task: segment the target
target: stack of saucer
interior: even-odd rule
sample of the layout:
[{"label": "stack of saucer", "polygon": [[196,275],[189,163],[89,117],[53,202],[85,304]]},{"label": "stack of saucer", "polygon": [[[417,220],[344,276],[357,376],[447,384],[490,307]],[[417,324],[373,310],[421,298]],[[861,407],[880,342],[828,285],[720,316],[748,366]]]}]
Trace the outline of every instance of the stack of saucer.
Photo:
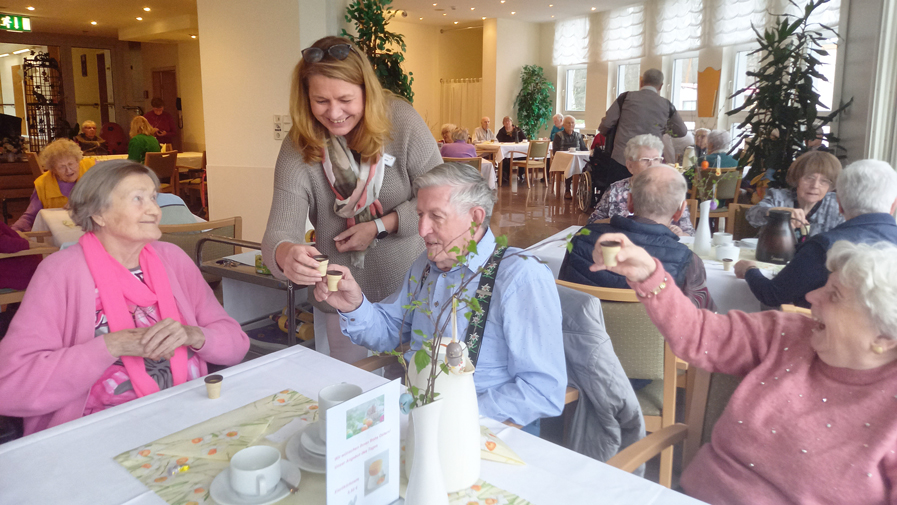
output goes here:
[{"label": "stack of saucer", "polygon": [[324,474],[326,470],[326,443],[321,439],[318,423],[313,423],[300,430],[288,441],[285,449],[285,453],[288,460],[298,465],[300,469],[314,473]]}]

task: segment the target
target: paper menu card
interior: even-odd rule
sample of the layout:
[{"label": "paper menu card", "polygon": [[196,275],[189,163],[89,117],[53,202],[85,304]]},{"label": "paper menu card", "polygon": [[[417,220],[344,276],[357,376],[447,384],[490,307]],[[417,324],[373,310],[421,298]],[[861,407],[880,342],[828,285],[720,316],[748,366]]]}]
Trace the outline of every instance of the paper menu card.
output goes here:
[{"label": "paper menu card", "polygon": [[525,465],[525,462],[501,439],[487,427],[480,425],[481,435],[480,441],[481,455],[481,459],[516,465]]},{"label": "paper menu card", "polygon": [[384,505],[392,503],[399,498],[400,460],[400,421],[399,400],[401,385],[398,379],[328,409],[326,413],[327,432],[326,479],[326,504],[331,505]]}]

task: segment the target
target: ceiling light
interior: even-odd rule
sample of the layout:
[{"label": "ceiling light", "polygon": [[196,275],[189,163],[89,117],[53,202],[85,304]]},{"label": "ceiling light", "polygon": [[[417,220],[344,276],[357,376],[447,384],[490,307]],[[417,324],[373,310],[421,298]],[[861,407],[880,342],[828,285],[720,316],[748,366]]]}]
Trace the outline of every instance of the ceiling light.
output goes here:
[{"label": "ceiling light", "polygon": [[91,21],[90,24],[93,25],[97,25],[97,22],[95,21]]},{"label": "ceiling light", "polygon": [[556,16],[552,15],[551,18],[554,18]]},{"label": "ceiling light", "polygon": [[470,9],[471,11],[475,10],[475,7],[471,7]]},{"label": "ceiling light", "polygon": [[196,39],[197,37],[197,35],[191,35],[192,40],[193,39]]},{"label": "ceiling light", "polygon": [[144,7],[143,10],[147,12],[149,12],[152,10],[148,7]]},{"label": "ceiling light", "polygon": [[141,17],[137,17],[136,20],[141,21],[144,19]]},{"label": "ceiling light", "polygon": [[419,20],[423,20],[423,17],[420,17]]},{"label": "ceiling light", "polygon": [[501,0],[500,4],[501,3],[504,4],[505,2],[505,0]]},{"label": "ceiling light", "polygon": [[8,53],[3,53],[5,54],[0,54],[0,58],[5,57],[7,57],[11,55]]},{"label": "ceiling light", "polygon": [[550,9],[552,6],[553,8],[553,4],[549,4]]},{"label": "ceiling light", "polygon": [[446,16],[447,14],[448,13],[443,13],[443,16]]},{"label": "ceiling light", "polygon": [[511,13],[512,15],[516,14],[516,12],[512,11]]},{"label": "ceiling light", "polygon": [[437,3],[433,3],[434,8],[436,5],[437,7]]},{"label": "ceiling light", "polygon": [[454,24],[457,25],[458,23],[458,21],[455,21]]},{"label": "ceiling light", "polygon": [[23,49],[21,50],[15,51],[11,54],[19,54],[24,53],[30,51],[30,49]]},{"label": "ceiling light", "polygon": [[28,6],[26,9],[30,11],[34,11],[36,9],[32,6]]},{"label": "ceiling light", "polygon": [[594,11],[596,10],[596,7],[592,7],[591,10]]},{"label": "ceiling light", "polygon": [[486,20],[486,19],[485,15],[483,18],[482,16],[482,20]]}]

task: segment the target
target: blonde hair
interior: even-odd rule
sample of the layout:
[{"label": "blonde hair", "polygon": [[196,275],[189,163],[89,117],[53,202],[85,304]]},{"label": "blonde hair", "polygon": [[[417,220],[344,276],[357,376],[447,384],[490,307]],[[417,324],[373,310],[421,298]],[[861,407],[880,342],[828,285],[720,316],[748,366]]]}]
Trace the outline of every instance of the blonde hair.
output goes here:
[{"label": "blonde hair", "polygon": [[97,127],[96,123],[92,120],[85,120],[82,124],[82,129],[87,127],[90,126]]},{"label": "blonde hair", "polygon": [[78,144],[68,139],[58,139],[51,143],[41,151],[40,156],[41,165],[47,170],[55,173],[55,166],[63,159],[74,159],[78,164],[83,158],[82,152]]},{"label": "blonde hair", "polygon": [[137,116],[131,121],[130,128],[130,137],[134,137],[140,134],[152,136],[158,131],[156,128],[152,127],[146,118],[142,116]]},{"label": "blonde hair", "polygon": [[441,130],[441,134],[444,139],[446,136],[451,134],[454,130],[458,128],[455,124],[449,123],[447,123],[442,126]]},{"label": "blonde hair", "polygon": [[[290,137],[294,145],[301,153],[306,163],[322,161],[322,152],[328,131],[312,114],[308,94],[308,81],[311,76],[318,75],[333,79],[337,79],[360,86],[364,94],[364,112],[362,120],[356,126],[348,147],[361,155],[362,159],[368,159],[379,154],[390,137],[389,133],[391,126],[387,111],[388,100],[397,96],[382,88],[367,57],[353,44],[346,39],[329,35],[317,41],[311,46],[325,51],[325,57],[320,61],[309,64],[302,58],[294,69],[290,97],[290,110],[293,124],[290,130]],[[326,53],[329,48],[338,44],[349,44],[352,48],[345,60],[337,60]]]},{"label": "blonde hair", "polygon": [[830,191],[834,189],[842,169],[840,161],[833,155],[827,152],[821,151],[808,151],[795,159],[790,166],[786,174],[786,183],[795,188],[798,186],[800,179],[806,175],[820,174],[831,181]]}]

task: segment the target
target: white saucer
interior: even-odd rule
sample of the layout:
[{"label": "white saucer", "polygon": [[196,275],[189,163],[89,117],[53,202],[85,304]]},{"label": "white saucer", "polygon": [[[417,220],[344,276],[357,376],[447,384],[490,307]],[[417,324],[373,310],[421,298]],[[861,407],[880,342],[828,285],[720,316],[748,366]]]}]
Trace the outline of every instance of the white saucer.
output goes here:
[{"label": "white saucer", "polygon": [[308,425],[290,438],[285,447],[285,453],[287,460],[298,465],[300,469],[313,473],[322,474],[326,474],[326,460],[324,456],[317,455],[305,449],[301,441],[302,434],[312,425]]},{"label": "white saucer", "polygon": [[215,477],[210,487],[210,496],[218,505],[267,505],[275,503],[289,495],[289,490],[283,481],[279,481],[273,490],[264,496],[250,497],[241,495],[232,489],[229,480],[229,468],[226,468]]},{"label": "white saucer", "polygon": [[320,441],[319,437],[312,433],[317,431],[317,423],[310,425],[309,429],[303,430],[301,437],[301,442],[303,447],[306,451],[316,455],[326,456],[326,445]]}]

